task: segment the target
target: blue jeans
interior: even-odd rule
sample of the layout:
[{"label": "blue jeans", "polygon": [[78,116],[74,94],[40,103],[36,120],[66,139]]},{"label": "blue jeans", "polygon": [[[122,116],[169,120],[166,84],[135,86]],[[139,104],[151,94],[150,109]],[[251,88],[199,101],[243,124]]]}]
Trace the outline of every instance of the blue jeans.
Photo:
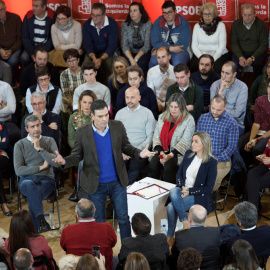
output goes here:
[{"label": "blue jeans", "polygon": [[31,63],[32,60],[30,55],[26,52],[26,51],[25,49],[21,55],[20,59],[22,68],[27,66],[27,65]]},{"label": "blue jeans", "polygon": [[171,200],[171,203],[167,206],[168,224],[168,231],[167,236],[170,237],[174,235],[175,228],[176,226],[177,216],[179,216],[180,221],[187,220],[188,220],[188,218],[186,213],[195,203],[193,194],[184,198],[181,197],[182,193],[181,192],[181,188],[177,187],[174,188],[169,191],[169,196]]},{"label": "blue jeans", "polygon": [[[176,53],[171,52],[171,62],[173,66],[175,66],[180,63],[186,64],[187,65],[190,59],[189,55],[190,54],[187,51]],[[149,65],[149,69],[157,65],[158,65],[157,58],[157,56],[156,55],[152,55],[150,59]]]},{"label": "blue jeans", "polygon": [[128,214],[127,201],[127,195],[126,188],[122,186],[118,180],[115,180],[108,183],[99,183],[98,188],[94,194],[88,194],[88,198],[94,203],[96,209],[95,218],[97,222],[106,222],[106,205],[107,197],[109,196],[114,208],[118,222],[120,230],[121,240],[127,237],[131,237],[131,230],[129,218]]},{"label": "blue jeans", "polygon": [[34,225],[37,232],[38,232],[39,225],[38,223],[37,216],[40,215],[44,215],[42,200],[46,199],[53,192],[55,188],[55,181],[52,179],[46,176],[38,175],[31,175],[27,176],[21,177],[18,184],[21,194],[27,197],[27,201],[30,214],[31,214]]}]

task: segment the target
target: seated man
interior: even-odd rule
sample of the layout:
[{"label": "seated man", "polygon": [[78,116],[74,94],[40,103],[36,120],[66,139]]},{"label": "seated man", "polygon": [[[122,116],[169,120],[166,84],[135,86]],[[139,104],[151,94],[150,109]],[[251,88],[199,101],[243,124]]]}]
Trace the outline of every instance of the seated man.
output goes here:
[{"label": "seated man", "polygon": [[47,104],[46,105],[46,109],[53,112],[53,113],[60,114],[60,112],[62,104],[62,92],[60,88],[51,84],[50,80],[51,78],[50,73],[47,67],[41,67],[36,70],[36,77],[37,83],[28,88],[26,94],[26,99],[25,103],[29,113],[33,113],[33,108],[31,104],[31,94],[36,91],[41,92],[45,95]]},{"label": "seated man", "polygon": [[225,97],[221,95],[216,95],[213,99],[211,103],[210,112],[208,113],[202,114],[198,121],[196,131],[203,131],[209,134],[211,138],[212,149],[212,153],[218,161],[218,167],[217,165],[218,172],[216,181],[213,190],[216,191],[220,186],[222,180],[227,174],[231,168],[231,157],[234,153],[237,148],[237,144],[239,136],[238,126],[236,120],[228,114],[226,110],[227,106]]},{"label": "seated man", "polygon": [[203,111],[203,92],[202,88],[195,83],[190,78],[190,72],[188,66],[184,64],[178,64],[178,65],[174,67],[174,71],[176,79],[176,83],[170,86],[167,91],[166,98],[166,102],[167,102],[172,94],[177,93],[181,93],[184,97],[186,104],[187,109],[194,118],[196,122],[197,121]]},{"label": "seated man", "polygon": [[233,237],[228,240],[227,245],[227,252],[233,257],[232,249],[231,248],[234,242],[239,239],[245,240],[249,242],[252,246],[255,252],[258,259],[262,257],[268,257],[270,254],[270,244],[269,246],[270,238],[270,228],[268,225],[264,225],[257,228],[257,223],[258,215],[256,206],[249,202],[245,201],[240,203],[234,207],[235,216],[238,224],[241,229],[241,234]]},{"label": "seated man", "polygon": [[[19,58],[22,46],[22,22],[20,16],[16,14],[6,11],[5,1],[0,0],[0,21],[2,25],[0,28],[0,59],[6,62],[10,65],[12,69],[13,79],[12,86],[15,86],[15,78],[19,64]],[[12,82],[7,82],[10,84]]]},{"label": "seated man", "polygon": [[111,101],[111,97],[109,88],[103,84],[102,84],[96,80],[97,72],[96,66],[93,62],[89,61],[90,62],[84,62],[84,63],[81,68],[81,71],[86,82],[77,87],[74,92],[73,99],[73,111],[78,110],[78,103],[80,94],[85,90],[92,90],[96,95],[98,100],[99,99],[104,100],[109,108],[110,108]]},{"label": "seated man", "polygon": [[106,266],[108,270],[112,269],[113,265],[113,251],[112,249],[115,245],[117,241],[117,237],[112,226],[105,222],[97,223],[94,218],[96,209],[92,201],[85,199],[81,199],[77,204],[75,209],[78,222],[79,223],[75,224],[69,225],[63,229],[61,237],[60,242],[61,247],[66,251],[66,254],[72,254],[78,256],[82,256],[91,253],[92,246],[100,246],[100,252],[105,258]]},{"label": "seated man", "polygon": [[[85,62],[91,60],[94,62],[96,70],[103,71],[98,74],[102,83],[107,85],[108,78],[112,72],[112,57],[117,48],[119,44],[118,37],[118,26],[116,22],[112,17],[106,16],[106,6],[102,3],[93,3],[91,10],[91,18],[86,21],[83,26],[83,35],[84,45],[86,52]],[[101,66],[103,66],[104,70],[100,70]]]},{"label": "seated man", "polygon": [[165,103],[167,90],[169,86],[176,82],[175,73],[174,75],[173,67],[170,63],[171,55],[168,47],[160,47],[157,51],[157,57],[158,65],[155,66],[150,69],[149,70],[147,74],[147,86],[153,90],[156,95],[157,100],[158,104],[159,112],[163,112],[165,108]]},{"label": "seated man", "polygon": [[35,49],[34,53],[33,62],[26,67],[25,66],[22,70],[20,81],[20,90],[22,97],[25,97],[27,89],[33,85],[37,83],[36,77],[35,73],[38,68],[46,66],[49,70],[51,75],[51,80],[52,84],[59,87],[60,85],[59,76],[59,72],[57,68],[53,66],[49,61],[48,63],[48,52],[43,47],[39,47]]},{"label": "seated man", "polygon": [[23,45],[25,50],[21,56],[22,62],[22,66],[25,67],[31,60],[34,61],[34,54],[35,48],[40,47],[38,46],[43,46],[47,52],[52,51],[53,47],[51,36],[51,27],[54,22],[54,13],[49,7],[47,10],[47,0],[33,0],[33,9],[27,12],[24,18],[22,26],[22,39]]},{"label": "seated man", "polygon": [[248,88],[246,84],[236,78],[236,66],[234,62],[228,60],[222,67],[221,75],[221,79],[214,82],[210,89],[210,99],[212,100],[215,95],[219,94],[225,96],[227,101],[227,106],[226,110],[228,114],[234,118],[237,122],[239,127],[239,136],[241,137],[244,133],[245,129],[244,122],[246,111],[247,102],[248,94]]},{"label": "seated man", "polygon": [[34,268],[32,268],[34,261],[33,257],[30,251],[26,248],[19,248],[15,253],[13,257],[13,262],[16,267],[16,269],[21,270],[31,270]]},{"label": "seated man", "polygon": [[59,165],[51,160],[55,157],[55,151],[59,151],[53,138],[41,136],[41,126],[40,119],[35,115],[30,115],[25,118],[25,128],[28,133],[27,137],[17,142],[14,148],[14,167],[16,175],[20,177],[18,187],[23,195],[27,197],[28,206],[36,231],[40,233],[50,230],[50,225],[45,221],[42,200],[47,198],[55,190],[55,183],[53,170],[52,166],[59,167]]},{"label": "seated man", "polygon": [[185,249],[189,248],[193,248],[197,250],[202,256],[201,269],[213,269],[219,270],[221,258],[220,257],[220,250],[219,250],[221,243],[220,229],[217,227],[205,227],[204,224],[207,217],[207,211],[203,206],[199,205],[195,205],[190,208],[189,213],[188,219],[190,223],[190,229],[181,230],[175,233],[175,242],[172,248],[172,255],[176,263],[176,261],[180,252]]},{"label": "seated man", "polygon": [[[162,10],[163,16],[161,16],[154,22],[153,27],[151,33],[151,42],[154,49],[156,50],[163,46],[168,47],[171,53],[171,57],[172,65],[175,66],[180,63],[188,64],[190,57],[188,51],[187,51],[189,47],[191,38],[191,31],[190,26],[187,20],[182,16],[177,13],[175,3],[171,1],[165,1],[162,6]],[[149,69],[158,64],[156,54],[154,50],[149,63]]]},{"label": "seated man", "polygon": [[10,65],[1,60],[0,61],[0,80],[5,82],[11,85],[12,81],[12,73]]},{"label": "seated man", "polygon": [[59,147],[59,142],[61,126],[61,119],[59,115],[52,112],[46,109],[46,104],[47,104],[45,96],[42,92],[33,92],[31,95],[31,105],[33,109],[33,112],[24,116],[22,121],[21,128],[21,138],[25,138],[27,136],[27,132],[25,128],[25,124],[24,123],[26,118],[30,115],[36,115],[39,119],[41,123],[42,131],[41,135],[43,136],[52,137],[55,141],[58,147]]},{"label": "seated man", "polygon": [[[151,145],[154,132],[156,122],[152,112],[147,108],[139,104],[141,98],[139,90],[135,87],[129,87],[125,92],[125,96],[127,107],[124,108],[118,111],[114,119],[122,122],[126,130],[129,141],[131,145],[141,150],[143,150],[147,144]],[[147,159],[136,160],[124,154],[122,154],[128,169],[128,175],[129,181],[128,186],[134,182],[138,179],[140,172],[144,167],[147,163]]]},{"label": "seated man", "polygon": [[266,54],[268,43],[268,30],[266,25],[264,21],[260,19],[256,16],[256,12],[254,4],[250,3],[246,3],[241,5],[242,18],[234,21],[231,27],[231,32],[230,37],[231,47],[233,54],[232,58],[233,62],[237,65],[237,70],[238,72],[240,67],[243,68],[253,66],[253,71],[254,79],[256,79],[262,72],[263,67],[265,62]]},{"label": "seated man", "polygon": [[214,66],[214,59],[211,55],[207,54],[204,54],[200,56],[199,61],[199,71],[198,71],[191,73],[190,78],[198,85],[203,89],[204,95],[204,108],[207,112],[209,111],[208,107],[210,104],[210,88],[212,84],[216,81],[220,79],[220,75],[218,74],[213,70]]},{"label": "seated man", "polygon": [[151,223],[149,219],[145,214],[141,213],[136,213],[132,218],[131,223],[132,229],[136,237],[130,237],[123,239],[120,252],[118,256],[119,260],[119,269],[123,269],[127,258],[128,254],[132,252],[139,252],[143,254],[147,259],[152,269],[165,269],[166,264],[169,254],[169,248],[166,237],[165,235],[161,233],[153,235],[150,235],[151,227]]}]

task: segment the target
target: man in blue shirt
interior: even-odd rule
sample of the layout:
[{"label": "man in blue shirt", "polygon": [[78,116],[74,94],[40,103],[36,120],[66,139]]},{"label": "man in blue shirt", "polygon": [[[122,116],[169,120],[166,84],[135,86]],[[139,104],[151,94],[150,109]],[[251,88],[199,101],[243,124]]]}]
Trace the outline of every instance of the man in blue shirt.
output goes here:
[{"label": "man in blue shirt", "polygon": [[215,156],[218,162],[218,172],[216,181],[213,190],[217,190],[220,186],[222,180],[227,174],[231,168],[231,157],[234,153],[237,147],[238,140],[239,134],[238,125],[235,119],[226,112],[226,98],[218,93],[213,99],[210,108],[211,112],[201,115],[198,121],[197,126],[197,131],[203,131],[209,134],[211,138],[212,150],[213,155]]}]

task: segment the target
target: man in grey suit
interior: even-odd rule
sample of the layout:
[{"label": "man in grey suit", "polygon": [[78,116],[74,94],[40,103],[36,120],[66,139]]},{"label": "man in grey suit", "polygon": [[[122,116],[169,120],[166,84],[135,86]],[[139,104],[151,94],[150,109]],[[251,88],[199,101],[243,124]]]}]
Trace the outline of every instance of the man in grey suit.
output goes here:
[{"label": "man in grey suit", "polygon": [[154,155],[156,153],[148,151],[148,145],[141,151],[130,144],[127,137],[125,129],[122,123],[118,121],[109,120],[109,114],[107,104],[102,100],[95,100],[91,106],[91,112],[92,122],[78,129],[76,133],[74,149],[70,155],[64,159],[57,151],[57,157],[53,160],[67,168],[76,165],[83,159],[84,161],[80,185],[83,190],[88,193],[88,197],[95,205],[97,210],[95,214],[95,218],[97,222],[106,222],[106,210],[105,208],[108,195],[112,202],[116,214],[120,229],[121,239],[131,236],[131,231],[127,208],[127,198],[126,187],[128,183],[128,177],[123,158],[122,153],[136,159],[146,158]]}]

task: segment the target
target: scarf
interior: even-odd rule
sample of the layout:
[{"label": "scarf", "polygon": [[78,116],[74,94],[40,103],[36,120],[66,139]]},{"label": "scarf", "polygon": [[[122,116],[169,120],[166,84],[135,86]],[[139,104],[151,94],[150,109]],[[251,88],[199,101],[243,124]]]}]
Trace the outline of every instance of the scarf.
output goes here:
[{"label": "scarf", "polygon": [[144,43],[144,41],[141,36],[140,33],[141,28],[142,30],[143,24],[144,23],[138,22],[140,23],[135,23],[135,22],[131,20],[131,27],[133,27],[134,31],[132,41],[133,47],[136,51],[137,50],[143,47]]},{"label": "scarf", "polygon": [[[165,120],[160,134],[160,140],[164,151],[169,150],[169,145],[170,147],[172,137],[174,133],[174,132],[178,125],[181,121],[183,117],[183,115],[181,115],[178,120],[175,124],[171,130],[170,131],[171,122],[170,122],[167,120]],[[173,119],[173,123],[175,120],[176,119]]]},{"label": "scarf", "polygon": [[[194,82],[190,79],[190,83],[188,89],[185,91],[188,91],[188,95],[187,100],[185,100],[187,105],[194,105],[194,92],[195,86]],[[172,94],[177,93],[181,93],[183,96],[184,94],[179,88],[179,84],[178,86],[177,81],[173,86],[172,92],[173,90]]]},{"label": "scarf", "polygon": [[217,17],[213,19],[213,21],[209,24],[205,24],[203,18],[200,19],[199,22],[200,27],[204,30],[207,35],[209,36],[215,33],[216,30],[219,22],[222,20],[220,17]]},{"label": "scarf", "polygon": [[73,25],[73,21],[71,17],[70,20],[68,22],[65,26],[60,26],[58,22],[56,21],[55,23],[57,27],[60,31],[63,31],[70,30]]}]

